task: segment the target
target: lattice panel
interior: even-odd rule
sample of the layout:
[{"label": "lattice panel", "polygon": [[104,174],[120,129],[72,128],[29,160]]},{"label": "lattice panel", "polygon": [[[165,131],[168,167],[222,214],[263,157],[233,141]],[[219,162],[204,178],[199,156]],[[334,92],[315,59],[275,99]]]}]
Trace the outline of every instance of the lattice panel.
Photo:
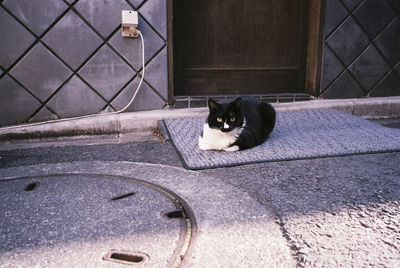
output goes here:
[{"label": "lattice panel", "polygon": [[322,96],[328,98],[355,98],[369,96],[391,96],[400,95],[400,1],[396,0],[326,0],[325,30],[321,92]]},{"label": "lattice panel", "polygon": [[166,6],[166,0],[106,0],[102,1],[92,0],[19,0],[5,0],[0,2],[0,126],[76,116],[100,112],[104,110],[113,111],[123,108],[130,100],[138,83],[142,67],[140,39],[126,39],[121,36],[120,30],[121,10],[126,9],[137,10],[139,14],[139,27],[144,36],[145,48],[146,76],[140,92],[128,111],[158,109],[166,105],[168,92]]}]

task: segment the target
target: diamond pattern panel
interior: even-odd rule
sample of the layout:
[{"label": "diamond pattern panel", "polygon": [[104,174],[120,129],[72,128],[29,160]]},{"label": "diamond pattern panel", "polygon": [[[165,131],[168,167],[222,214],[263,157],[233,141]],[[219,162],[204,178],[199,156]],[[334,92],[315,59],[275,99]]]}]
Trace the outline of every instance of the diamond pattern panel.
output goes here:
[{"label": "diamond pattern panel", "polygon": [[326,6],[325,27],[325,37],[332,33],[333,30],[336,29],[340,22],[346,17],[348,13],[346,9],[341,3],[340,1],[326,1]]},{"label": "diamond pattern panel", "polygon": [[325,75],[325,76],[322,82],[322,87],[325,88],[333,81],[337,78],[337,77],[345,68],[338,58],[337,58],[328,46],[324,46],[323,57],[323,64],[322,68]]},{"label": "diamond pattern panel", "polygon": [[385,73],[389,70],[388,66],[382,58],[375,47],[371,45],[354,63],[350,65],[349,70],[360,83],[365,90],[369,91],[383,75]]},{"label": "diamond pattern panel", "polygon": [[29,122],[36,122],[52,120],[59,118],[46,107],[42,107],[42,109],[29,119]]},{"label": "diamond pattern panel", "polygon": [[386,59],[392,66],[396,64],[400,59],[400,23],[399,19],[395,19],[392,23],[389,24],[377,38],[375,42],[377,46],[380,50]]},{"label": "diamond pattern panel", "polygon": [[144,2],[146,1],[144,0],[127,0],[136,8],[137,8]]},{"label": "diamond pattern panel", "polygon": [[400,12],[400,1],[396,0],[390,0],[386,1],[388,2],[390,6],[394,9],[395,12]]},{"label": "diamond pattern panel", "polygon": [[55,19],[61,15],[64,10],[66,10],[67,6],[62,0],[34,0],[28,1],[18,0],[20,1],[12,0],[7,0],[3,3],[9,10],[25,24],[30,26],[29,28],[37,35],[41,35],[50,25]]},{"label": "diamond pattern panel", "polygon": [[400,62],[395,66],[394,70],[400,78]]},{"label": "diamond pattern panel", "polygon": [[374,97],[391,96],[399,96],[400,94],[400,80],[398,76],[396,76],[395,72],[392,72],[387,76],[371,91],[369,95]]},{"label": "diamond pattern panel", "polygon": [[39,43],[11,70],[11,74],[22,83],[25,87],[36,95],[41,101],[45,101],[71,74],[71,71],[49,51],[40,43]]},{"label": "diamond pattern panel", "polygon": [[121,22],[121,10],[126,10],[131,8],[125,0],[106,0],[102,1],[84,0],[80,0],[75,6],[76,9],[104,38],[108,37],[111,33]]},{"label": "diamond pattern panel", "polygon": [[[137,110],[159,109],[165,105],[168,98],[167,41],[166,0],[17,0],[0,0],[0,44],[1,48],[0,59],[0,90],[3,94],[12,85],[16,90],[14,95],[10,94],[11,101],[4,97],[0,101],[4,117],[0,117],[0,125],[27,122],[33,122],[101,112],[106,106],[109,112],[124,105],[130,100],[138,82],[136,74],[142,67],[142,48],[140,39],[124,39],[119,32],[122,9],[139,9],[139,28],[144,36],[145,44],[146,78],[137,99],[130,109]],[[13,105],[3,104],[3,100],[13,103],[23,102],[24,105],[14,109]]]},{"label": "diamond pattern panel", "polygon": [[[143,82],[135,99],[132,104],[128,107],[126,111],[135,111],[146,110],[161,109],[165,105],[165,101],[160,98],[149,86],[146,82]],[[136,77],[117,97],[112,103],[112,104],[117,110],[121,110],[128,104],[136,90],[141,77]]]},{"label": "diamond pattern panel", "polygon": [[[340,2],[345,5],[348,18],[333,28],[331,36],[325,33],[324,48],[321,88],[321,95],[327,98],[346,98],[361,96],[387,96],[400,95],[398,84],[400,77],[398,73],[400,57],[400,23],[399,16],[400,6],[399,1],[393,0],[333,0],[327,2],[327,19],[329,15],[329,9],[336,9]],[[325,31],[329,30],[333,23],[328,20],[325,26]],[[346,71],[337,77],[338,72],[341,72],[341,67]],[[344,16],[339,12],[337,16]]]},{"label": "diamond pattern panel", "polygon": [[166,13],[167,15],[166,6],[166,1],[164,0],[148,0],[148,1],[144,3],[142,7],[140,8],[140,12],[149,22],[163,37],[165,40],[167,37],[167,24]]},{"label": "diamond pattern panel", "polygon": [[[80,79],[76,75],[72,79],[67,82],[53,98],[49,101],[48,106],[58,114],[62,118],[66,117],[70,117],[88,114],[95,113],[101,110],[106,104],[106,102],[96,94]],[[72,110],[71,107],[76,107]]]},{"label": "diamond pattern panel", "polygon": [[326,42],[330,47],[339,57],[346,65],[350,64],[363,50],[367,46],[369,41],[367,36],[362,30],[355,20],[351,17],[342,24],[338,30],[336,30],[332,36]]},{"label": "diamond pattern panel", "polygon": [[395,15],[394,11],[392,9],[387,3],[386,1],[378,0],[367,0],[362,3],[359,8],[355,11],[354,15],[360,23],[363,28],[372,39],[376,37],[376,36],[383,28]]},{"label": "diamond pattern panel", "polygon": [[[43,39],[45,43],[49,45],[57,54],[75,69],[83,63],[102,42],[101,38],[97,35],[72,11],[71,11],[61,19]],[[75,45],[79,43],[79,47]]]},{"label": "diamond pattern panel", "polygon": [[30,94],[26,91],[12,79],[7,75],[0,80],[0,99],[2,103],[0,106],[0,126],[11,124],[20,123],[25,122],[29,118],[31,114],[39,108],[41,104]]},{"label": "diamond pattern panel", "polygon": [[147,82],[153,86],[165,101],[168,99],[168,66],[167,49],[166,47],[146,66],[146,72],[145,76]]},{"label": "diamond pattern panel", "polygon": [[109,100],[130,80],[130,78],[134,76],[135,72],[120,58],[107,46],[103,46],[96,54],[82,69],[79,73],[106,99]]},{"label": "diamond pattern panel", "polygon": [[328,98],[356,98],[364,96],[364,93],[360,86],[357,83],[346,70],[345,72],[336,79],[333,83],[322,95],[323,97]]},{"label": "diamond pattern panel", "polygon": [[1,49],[0,58],[0,64],[3,68],[7,69],[28,47],[32,44],[35,39],[25,28],[10,15],[2,8],[0,8],[0,45]]},{"label": "diamond pattern panel", "polygon": [[[353,10],[362,0],[342,0],[342,1],[346,6],[349,10]],[[330,1],[332,0],[327,0]],[[335,1],[337,0],[333,0]]]}]

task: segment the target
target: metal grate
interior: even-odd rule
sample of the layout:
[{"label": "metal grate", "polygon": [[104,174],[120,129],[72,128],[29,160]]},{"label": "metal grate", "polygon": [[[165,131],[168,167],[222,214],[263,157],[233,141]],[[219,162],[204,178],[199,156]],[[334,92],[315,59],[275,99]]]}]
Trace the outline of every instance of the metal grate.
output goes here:
[{"label": "metal grate", "polygon": [[[237,97],[240,95],[212,95],[208,96],[175,96],[174,108],[178,109],[183,108],[196,108],[207,107],[207,102],[209,98],[216,100],[228,99]],[[281,94],[266,94],[248,95],[254,97],[262,101],[273,103],[281,103],[290,102],[307,101],[316,98],[308,94],[302,93],[283,93]]]}]

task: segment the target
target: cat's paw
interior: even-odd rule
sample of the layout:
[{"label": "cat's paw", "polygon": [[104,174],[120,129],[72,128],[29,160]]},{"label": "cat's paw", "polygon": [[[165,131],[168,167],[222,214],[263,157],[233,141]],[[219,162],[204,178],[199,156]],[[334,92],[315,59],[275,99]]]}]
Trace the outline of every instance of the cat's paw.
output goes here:
[{"label": "cat's paw", "polygon": [[239,150],[239,146],[235,145],[222,149],[227,152],[231,152],[238,151]]}]

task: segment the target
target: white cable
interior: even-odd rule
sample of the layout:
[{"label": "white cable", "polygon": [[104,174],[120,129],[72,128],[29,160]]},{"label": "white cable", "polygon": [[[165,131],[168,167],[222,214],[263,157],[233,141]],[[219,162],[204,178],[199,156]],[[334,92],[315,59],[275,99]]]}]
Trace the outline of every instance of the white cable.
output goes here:
[{"label": "white cable", "polygon": [[78,119],[94,117],[101,115],[118,114],[123,112],[132,104],[136,97],[139,90],[144,79],[145,70],[144,43],[143,37],[140,31],[138,30],[137,29],[138,35],[139,35],[141,39],[142,51],[142,72],[140,81],[137,87],[135,92],[130,101],[125,107],[120,110],[114,111],[115,112],[100,113],[92,114],[81,116],[66,118],[53,120],[42,122],[33,123],[14,126],[2,127],[0,127],[0,130],[12,129],[31,126],[42,125],[57,122],[69,121]]},{"label": "white cable", "polygon": [[140,88],[144,78],[145,72],[145,59],[144,46],[144,42],[143,37],[140,31],[137,30],[139,35],[141,39],[142,49],[142,64],[143,68],[142,69],[142,76],[137,88],[133,96],[128,104],[122,109],[118,111],[114,112],[115,113],[121,113],[127,109],[132,103],[136,97],[137,94]]}]

